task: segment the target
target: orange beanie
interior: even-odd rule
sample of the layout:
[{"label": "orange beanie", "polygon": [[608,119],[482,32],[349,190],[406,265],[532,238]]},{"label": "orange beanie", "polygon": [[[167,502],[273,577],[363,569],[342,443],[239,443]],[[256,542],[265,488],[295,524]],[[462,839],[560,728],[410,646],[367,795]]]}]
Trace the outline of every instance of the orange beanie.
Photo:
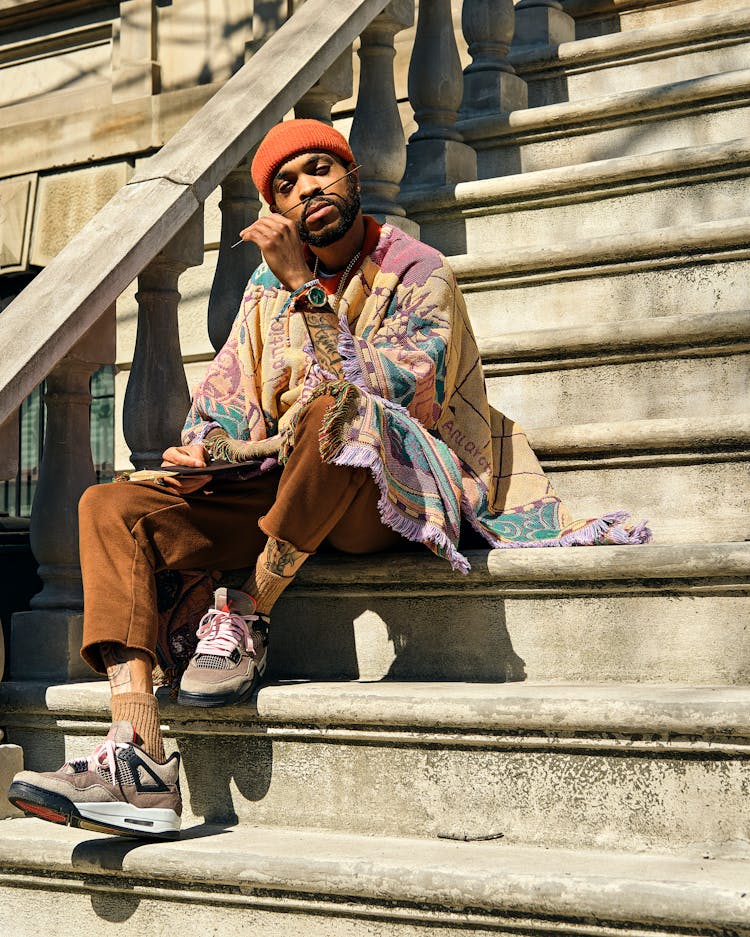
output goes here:
[{"label": "orange beanie", "polygon": [[282,164],[298,154],[313,151],[322,151],[334,154],[347,163],[354,162],[354,156],[345,137],[330,125],[313,119],[293,119],[276,124],[267,134],[259,146],[251,166],[251,175],[254,183],[260,193],[270,205],[273,201],[272,183],[275,173]]}]

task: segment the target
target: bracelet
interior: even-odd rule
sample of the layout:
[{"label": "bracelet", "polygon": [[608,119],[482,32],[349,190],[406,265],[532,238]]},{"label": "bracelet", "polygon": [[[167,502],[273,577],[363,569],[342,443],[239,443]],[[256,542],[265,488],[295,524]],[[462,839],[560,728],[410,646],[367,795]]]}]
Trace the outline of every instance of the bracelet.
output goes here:
[{"label": "bracelet", "polygon": [[320,280],[316,277],[305,283],[292,292],[289,296],[287,302],[294,300],[297,296],[304,292],[311,287],[319,284]]}]

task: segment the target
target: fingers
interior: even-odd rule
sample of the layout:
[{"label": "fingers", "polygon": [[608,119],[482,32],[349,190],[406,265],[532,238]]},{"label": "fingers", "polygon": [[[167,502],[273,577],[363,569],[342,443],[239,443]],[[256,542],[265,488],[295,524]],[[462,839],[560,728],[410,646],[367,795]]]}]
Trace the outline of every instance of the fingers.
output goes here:
[{"label": "fingers", "polygon": [[295,222],[288,218],[273,214],[259,219],[240,233],[241,240],[253,242],[261,251],[268,266],[281,283],[290,289],[294,290],[312,278],[312,274],[305,258],[302,242]]},{"label": "fingers", "polygon": [[193,444],[188,446],[170,447],[164,451],[162,465],[166,466],[170,465],[181,465],[193,467],[201,467],[208,464],[208,454],[205,448],[202,444]]},{"label": "fingers", "polygon": [[263,250],[263,245],[279,237],[289,237],[301,244],[296,223],[289,218],[276,214],[272,214],[260,218],[251,225],[241,231],[240,236],[243,240],[251,241]]}]

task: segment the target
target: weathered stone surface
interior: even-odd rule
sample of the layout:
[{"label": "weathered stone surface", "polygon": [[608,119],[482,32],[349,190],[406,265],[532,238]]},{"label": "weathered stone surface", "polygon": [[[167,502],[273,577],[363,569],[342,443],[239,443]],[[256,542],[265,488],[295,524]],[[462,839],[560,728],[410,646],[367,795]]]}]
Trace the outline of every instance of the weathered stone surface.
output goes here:
[{"label": "weathered stone surface", "polygon": [[11,641],[10,674],[13,679],[27,679],[45,677],[52,679],[81,679],[89,677],[92,672],[79,656],[82,640],[83,614],[78,610],[36,609],[32,611],[14,613],[11,622]]},{"label": "weathered stone surface", "polygon": [[0,180],[0,274],[22,271],[27,269],[33,212],[36,200],[37,186],[37,174],[28,174],[9,179]]},{"label": "weathered stone surface", "polygon": [[573,41],[575,37],[575,20],[562,10],[552,6],[533,3],[516,10],[513,47],[520,48],[531,46],[556,46]]},{"label": "weathered stone surface", "polygon": [[[31,263],[45,267],[93,217],[127,182],[132,170],[124,161],[65,172],[40,177],[30,259]],[[107,246],[103,244],[101,249],[106,252]]]},{"label": "weathered stone surface", "polygon": [[576,19],[576,33],[581,38],[662,25],[679,23],[685,18],[722,13],[726,11],[726,0],[561,0],[564,11]]},{"label": "weathered stone surface", "polygon": [[[722,852],[742,849],[750,834],[741,808],[750,771],[747,725],[750,696],[744,687],[548,686],[529,684],[457,684],[445,683],[325,684],[272,686],[261,689],[255,705],[223,709],[220,713],[184,709],[162,698],[162,716],[171,747],[178,746],[184,757],[186,818],[300,829],[322,828],[370,835],[475,836],[503,832],[505,842],[603,848],[676,850],[706,848]],[[37,735],[35,765],[56,757],[54,747],[65,744],[65,758],[84,756],[91,744],[91,719],[107,721],[107,689],[103,684],[50,687],[43,696],[53,715],[33,714],[33,695],[43,689],[12,685],[4,693],[11,735],[23,741]],[[711,812],[695,808],[703,801],[722,805]],[[455,787],[463,791],[460,800],[447,795]]]},{"label": "weathered stone surface", "polygon": [[15,478],[18,468],[19,436],[19,427],[18,414],[12,414],[9,418],[0,428],[0,480]]},{"label": "weathered stone surface", "polygon": [[738,128],[748,126],[747,89],[750,84],[750,68],[724,74],[708,76],[658,87],[608,95],[584,102],[569,102],[533,108],[497,117],[468,118],[458,123],[464,139],[477,150],[479,179],[612,158],[626,153],[644,154],[675,147],[695,146],[729,140],[737,137]]},{"label": "weathered stone surface", "polygon": [[687,358],[666,356],[666,360],[617,364],[595,363],[582,367],[572,367],[568,360],[558,371],[554,361],[540,361],[536,368],[529,364],[522,373],[510,366],[505,374],[493,376],[489,382],[490,402],[500,410],[518,420],[523,425],[547,423],[551,412],[562,425],[581,423],[683,417],[687,399],[693,412],[721,414],[744,413],[750,411],[750,358],[747,354],[725,355],[720,352],[714,357]]},{"label": "weathered stone surface", "polygon": [[480,343],[496,338],[501,322],[503,331],[516,332],[532,328],[550,328],[622,321],[623,311],[634,317],[671,316],[688,313],[728,312],[749,307],[750,303],[747,287],[747,219],[738,219],[577,241],[558,246],[504,249],[500,246],[482,254],[465,255],[449,258],[467,303],[474,330]]},{"label": "weathered stone surface", "polygon": [[640,233],[673,225],[736,218],[750,171],[750,155],[745,140],[729,143],[613,159],[460,185],[447,193],[420,199],[413,193],[406,193],[405,202],[409,215],[420,223],[423,239],[448,255],[486,251],[489,244],[502,244],[512,249],[540,245],[560,246],[580,238],[610,236],[627,232]]},{"label": "weathered stone surface", "polygon": [[[189,188],[163,180],[157,180],[138,186],[125,186],[2,313],[5,353],[0,361],[0,423],[6,418],[115,301],[120,293],[143,267],[170,239],[170,231],[177,230],[195,214],[198,204]],[[37,311],[45,309],[44,321],[40,322]],[[134,212],[138,212],[138,225],[131,224]]]},{"label": "weathered stone surface", "polygon": [[681,19],[678,34],[673,23],[616,33],[602,37],[550,43],[554,47],[522,49],[511,55],[512,66],[529,85],[529,103],[531,107],[575,100],[585,101],[609,94],[673,83],[748,67],[750,55],[747,39],[749,14],[747,8]]},{"label": "weathered stone surface", "polygon": [[[184,882],[211,912],[205,926],[217,920],[217,896],[230,895],[238,912],[231,922],[236,933],[247,934],[261,929],[291,937],[374,933],[378,937],[417,934],[420,922],[450,928],[466,925],[478,935],[482,924],[493,923],[504,933],[503,916],[522,915],[525,924],[542,929],[548,921],[605,920],[656,930],[667,922],[687,929],[713,926],[742,933],[747,915],[746,873],[742,863],[660,855],[612,856],[599,851],[546,850],[500,843],[437,842],[255,829],[251,834],[212,827],[203,831],[215,834],[171,844],[123,848],[123,842],[62,828],[50,833],[38,821],[22,819],[5,824],[0,842],[2,865],[17,870],[7,882],[16,885],[50,867],[65,881],[84,873],[103,890],[95,902],[88,890],[72,901],[72,912],[95,925],[106,915],[109,932],[120,922],[130,930],[141,921],[155,933],[169,933],[176,919],[196,926],[201,904],[184,905],[178,886]],[[58,892],[39,890],[35,906],[51,937],[69,933],[71,918],[50,911],[59,905]],[[23,914],[16,900],[11,907],[14,917],[30,922],[27,898]],[[5,888],[5,908],[15,892],[24,895],[19,889]],[[334,906],[329,899],[360,899]],[[272,914],[282,909],[288,912],[283,921]],[[331,915],[315,920],[315,910]]]},{"label": "weathered stone surface", "polygon": [[62,20],[49,24],[47,29],[30,35],[12,31],[4,36],[3,49],[3,81],[0,90],[0,108],[21,104],[33,105],[41,100],[74,91],[94,92],[109,85],[111,50],[111,26],[107,16],[100,11],[86,22],[75,23],[78,28],[71,28]]},{"label": "weathered stone surface", "polygon": [[1,744],[0,749],[0,820],[5,820],[12,817],[19,817],[23,814],[8,801],[6,794],[14,775],[24,768],[23,750],[19,745],[11,744]]}]

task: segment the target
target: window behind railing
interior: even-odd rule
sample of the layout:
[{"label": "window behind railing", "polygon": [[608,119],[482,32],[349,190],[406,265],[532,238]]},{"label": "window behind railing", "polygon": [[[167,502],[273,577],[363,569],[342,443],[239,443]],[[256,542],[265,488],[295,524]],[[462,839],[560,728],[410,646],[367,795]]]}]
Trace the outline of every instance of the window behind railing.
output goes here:
[{"label": "window behind railing", "polygon": [[[20,429],[19,438],[19,469],[15,479],[0,483],[0,514],[21,517],[29,517],[38,481],[43,448],[45,423],[45,408],[43,402],[44,385],[40,385],[22,404],[19,414]],[[91,381],[91,448],[97,482],[111,481],[114,474],[114,366],[106,365],[93,375]]]}]

